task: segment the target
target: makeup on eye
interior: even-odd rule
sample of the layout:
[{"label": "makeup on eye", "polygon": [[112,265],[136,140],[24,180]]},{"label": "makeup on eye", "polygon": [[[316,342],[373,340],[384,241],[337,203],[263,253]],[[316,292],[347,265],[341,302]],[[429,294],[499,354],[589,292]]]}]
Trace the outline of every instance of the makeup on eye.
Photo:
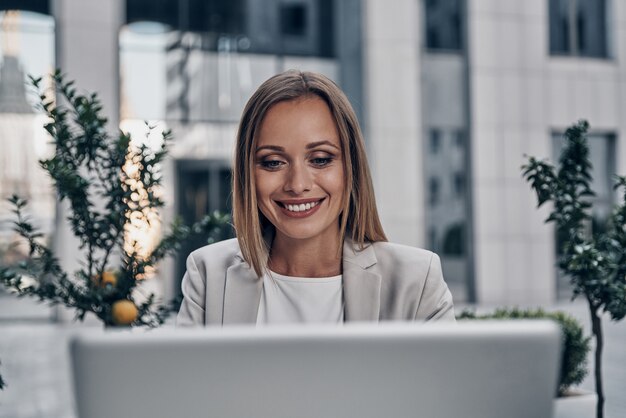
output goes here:
[{"label": "makeup on eye", "polygon": [[[327,166],[336,160],[337,156],[333,153],[326,151],[315,150],[315,151],[309,153],[305,158],[314,166],[320,168]],[[265,155],[261,155],[257,157],[257,165],[267,169],[278,169],[283,165],[288,163],[287,159],[290,158],[282,155],[270,154]]]},{"label": "makeup on eye", "polygon": [[[262,159],[257,162],[262,168],[270,170],[276,170],[280,168],[287,163],[284,161],[276,159]],[[325,167],[329,165],[335,160],[335,156],[319,156],[308,159],[314,167],[321,168]]]},{"label": "makeup on eye", "polygon": [[270,170],[274,170],[278,169],[282,165],[286,163],[284,161],[272,159],[273,160],[262,160],[257,163],[262,166],[264,168]]},{"label": "makeup on eye", "polygon": [[311,158],[311,162],[317,167],[322,167],[326,166],[330,164],[334,161],[335,157],[333,156],[325,155],[327,156],[318,156]]}]

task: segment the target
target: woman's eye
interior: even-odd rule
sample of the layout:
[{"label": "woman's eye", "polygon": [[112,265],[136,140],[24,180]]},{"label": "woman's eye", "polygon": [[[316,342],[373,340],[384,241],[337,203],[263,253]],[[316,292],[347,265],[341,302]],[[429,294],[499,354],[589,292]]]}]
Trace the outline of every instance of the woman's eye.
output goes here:
[{"label": "woman's eye", "polygon": [[283,163],[282,161],[276,160],[265,160],[260,163],[263,168],[270,169],[276,169],[280,168]]},{"label": "woman's eye", "polygon": [[318,158],[314,158],[311,160],[313,165],[320,167],[326,166],[327,165],[331,163],[333,159],[330,157],[316,157]]}]

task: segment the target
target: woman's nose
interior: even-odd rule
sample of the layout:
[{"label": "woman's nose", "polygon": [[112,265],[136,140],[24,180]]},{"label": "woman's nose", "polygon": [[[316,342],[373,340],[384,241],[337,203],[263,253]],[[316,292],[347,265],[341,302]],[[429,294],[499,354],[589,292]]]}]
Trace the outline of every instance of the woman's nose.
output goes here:
[{"label": "woman's nose", "polygon": [[285,182],[284,190],[296,194],[300,194],[306,191],[310,191],[312,187],[312,178],[311,174],[305,164],[293,164],[287,174],[287,178]]}]

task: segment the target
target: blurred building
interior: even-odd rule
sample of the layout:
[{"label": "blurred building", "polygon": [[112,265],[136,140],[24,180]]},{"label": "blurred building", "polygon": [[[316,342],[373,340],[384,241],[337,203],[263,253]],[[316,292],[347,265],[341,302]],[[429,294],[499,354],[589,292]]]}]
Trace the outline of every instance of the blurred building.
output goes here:
[{"label": "blurred building", "polygon": [[39,165],[38,160],[48,156],[50,149],[43,129],[44,119],[34,110],[33,106],[27,99],[24,70],[20,57],[20,39],[17,28],[19,21],[19,14],[14,12],[4,17],[2,21],[2,47],[0,51],[0,235],[0,264],[14,264],[26,257],[28,249],[24,246],[16,246],[16,235],[13,230],[14,218],[13,207],[6,201],[15,194],[28,201],[25,213],[44,236],[48,237],[54,228],[55,205],[55,196],[51,186],[51,182]]},{"label": "blurred building", "polygon": [[[176,141],[166,171],[167,220],[181,214],[189,222],[214,209],[229,210],[229,168],[237,121],[245,101],[264,79],[287,68],[321,71],[340,83],[355,107],[364,128],[379,207],[385,228],[392,241],[431,248],[442,256],[444,273],[457,301],[503,304],[549,303],[568,294],[567,281],[559,277],[554,266],[557,246],[553,229],[543,224],[547,209],[538,210],[530,189],[520,176],[525,154],[555,159],[565,127],[583,117],[592,124],[591,146],[597,197],[596,221],[600,225],[616,199],[610,186],[612,172],[626,173],[626,118],[626,3],[615,0],[276,0],[263,1],[139,0],[33,0],[2,2],[3,9],[21,8],[55,17],[57,63],[83,89],[98,91],[111,121],[134,129],[143,118],[157,121],[174,130]],[[160,276],[165,294],[172,294],[178,289],[185,256],[162,266]],[[57,241],[66,262],[72,263],[68,228],[60,225]],[[186,251],[202,243],[190,243]]]}]

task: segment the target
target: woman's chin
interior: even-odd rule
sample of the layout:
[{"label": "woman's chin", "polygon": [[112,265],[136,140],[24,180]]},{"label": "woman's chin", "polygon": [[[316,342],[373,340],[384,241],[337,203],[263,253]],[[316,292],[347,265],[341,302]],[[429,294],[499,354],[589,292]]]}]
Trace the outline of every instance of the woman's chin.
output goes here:
[{"label": "woman's chin", "polygon": [[281,236],[290,240],[309,241],[319,239],[330,239],[339,235],[338,229],[336,232],[317,228],[281,228],[283,229],[276,228],[276,237]]}]

